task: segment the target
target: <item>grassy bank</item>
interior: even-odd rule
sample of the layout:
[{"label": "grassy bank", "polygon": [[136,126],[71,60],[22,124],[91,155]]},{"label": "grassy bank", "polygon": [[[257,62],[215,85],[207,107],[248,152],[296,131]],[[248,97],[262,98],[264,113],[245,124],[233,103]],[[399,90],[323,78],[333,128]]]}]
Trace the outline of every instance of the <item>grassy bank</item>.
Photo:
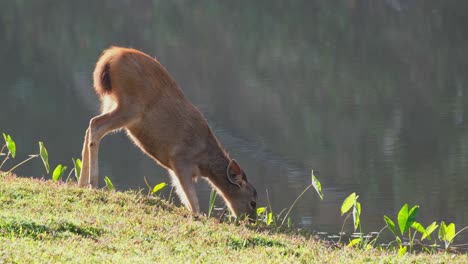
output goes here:
[{"label": "grassy bank", "polygon": [[5,176],[0,178],[0,262],[15,262],[26,263],[37,262],[126,263],[179,263],[183,262],[234,263],[358,263],[366,262],[403,263],[415,262],[419,263],[468,263],[468,256],[447,254],[428,255],[423,254],[398,257],[394,252],[364,251],[346,248],[340,249],[333,248],[320,241],[300,236],[262,232],[240,225],[219,223],[214,219],[192,216],[183,208],[177,208],[163,201],[132,192],[111,192],[104,190],[94,190],[82,189],[63,183]]}]

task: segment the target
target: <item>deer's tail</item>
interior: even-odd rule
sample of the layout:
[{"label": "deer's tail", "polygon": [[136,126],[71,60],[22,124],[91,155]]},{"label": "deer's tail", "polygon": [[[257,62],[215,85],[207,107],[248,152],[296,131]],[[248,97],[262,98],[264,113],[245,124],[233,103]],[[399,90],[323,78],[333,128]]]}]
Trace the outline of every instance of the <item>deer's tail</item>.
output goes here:
[{"label": "deer's tail", "polygon": [[111,67],[111,59],[113,56],[112,52],[112,48],[103,52],[102,56],[101,56],[96,65],[93,76],[94,78],[94,88],[97,94],[102,97],[104,95],[112,93]]}]

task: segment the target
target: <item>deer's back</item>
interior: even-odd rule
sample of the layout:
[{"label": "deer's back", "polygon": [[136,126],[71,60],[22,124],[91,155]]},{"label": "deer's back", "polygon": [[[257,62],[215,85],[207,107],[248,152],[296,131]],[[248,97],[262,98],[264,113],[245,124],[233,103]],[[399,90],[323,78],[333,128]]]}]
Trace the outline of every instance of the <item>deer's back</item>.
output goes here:
[{"label": "deer's back", "polygon": [[94,73],[94,83],[95,89],[103,104],[103,111],[116,107],[136,117],[134,122],[126,127],[129,134],[134,141],[138,145],[148,154],[157,160],[162,165],[170,169],[171,159],[178,158],[192,160],[197,159],[204,160],[202,153],[206,152],[206,148],[210,146],[217,146],[214,136],[200,111],[188,101],[166,69],[156,60],[145,54],[136,50],[124,48],[113,47],[105,51],[97,63]]}]

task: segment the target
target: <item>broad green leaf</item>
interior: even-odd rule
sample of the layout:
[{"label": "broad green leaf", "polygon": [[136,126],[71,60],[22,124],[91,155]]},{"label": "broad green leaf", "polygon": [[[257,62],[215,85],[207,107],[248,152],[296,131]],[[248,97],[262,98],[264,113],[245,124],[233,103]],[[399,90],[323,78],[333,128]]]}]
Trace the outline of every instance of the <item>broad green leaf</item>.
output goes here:
[{"label": "broad green leaf", "polygon": [[81,175],[82,163],[80,159],[72,159],[74,166],[75,172],[75,176],[77,180],[78,181]]},{"label": "broad green leaf", "polygon": [[407,246],[402,247],[401,245],[398,251],[398,256],[402,256],[406,254],[407,250]]},{"label": "broad green leaf", "polygon": [[401,234],[402,234],[406,233],[411,226],[414,221],[415,223],[415,221],[419,207],[420,206],[414,206],[410,211],[408,204],[405,204],[401,209],[399,213],[398,214],[398,222]]},{"label": "broad green leaf", "polygon": [[64,165],[60,164],[54,169],[52,176],[52,180],[54,181],[58,181],[60,179],[67,168],[67,166],[62,166]]},{"label": "broad green leaf", "polygon": [[349,211],[353,206],[354,205],[357,198],[355,193],[352,193],[345,199],[341,207],[341,214],[343,215]]},{"label": "broad green leaf", "polygon": [[408,219],[408,213],[409,215],[408,206],[409,208],[408,204],[404,204],[400,210],[397,217],[398,218],[398,222],[401,234],[403,235],[406,231],[405,230]]},{"label": "broad green leaf", "polygon": [[288,217],[288,223],[287,221],[288,227],[289,228],[291,228],[293,225],[291,217]]},{"label": "broad green leaf", "polygon": [[391,232],[397,237],[397,233],[396,228],[394,223],[390,218],[385,215],[384,216],[384,220],[386,223]]},{"label": "broad green leaf", "polygon": [[269,212],[267,216],[267,223],[266,223],[268,227],[273,221],[273,213],[271,212]]},{"label": "broad green leaf", "polygon": [[454,223],[450,223],[446,228],[446,242],[447,240],[450,244],[452,242],[455,237],[456,234],[455,229],[455,225]]},{"label": "broad green leaf", "polygon": [[440,225],[439,230],[438,236],[441,241],[445,241],[446,239],[446,231],[447,227],[444,221],[442,221]]},{"label": "broad green leaf", "polygon": [[436,222],[433,222],[433,223],[429,225],[426,229],[426,234],[425,234],[421,237],[421,241],[425,239],[426,238],[428,238],[428,240],[432,240],[431,236],[430,236],[431,234],[438,226]]},{"label": "broad green leaf", "polygon": [[107,176],[104,178],[106,186],[109,191],[113,191],[115,190],[114,186],[112,182],[108,176]]},{"label": "broad green leaf", "polygon": [[353,208],[353,214],[354,228],[355,232],[359,226],[360,222],[361,208],[361,203],[356,201],[355,206]]},{"label": "broad green leaf", "polygon": [[3,132],[3,136],[7,147],[13,158],[15,158],[16,154],[16,145],[15,141],[11,138],[11,136],[4,133]]},{"label": "broad green leaf", "polygon": [[323,196],[324,196],[322,192],[322,187],[320,182],[315,176],[313,172],[313,169],[311,173],[312,177],[312,184],[315,189],[321,200],[323,200]]},{"label": "broad green leaf", "polygon": [[258,216],[265,212],[266,211],[266,207],[258,207],[256,211],[257,215]]},{"label": "broad green leaf", "polygon": [[153,194],[157,193],[159,191],[168,185],[164,182],[162,182],[158,184],[154,186],[154,187],[151,192]]},{"label": "broad green leaf", "polygon": [[48,154],[47,150],[44,145],[42,141],[39,141],[40,155],[41,158],[44,164],[45,168],[47,172],[48,174],[50,170],[50,168],[48,160]]},{"label": "broad green leaf", "polygon": [[350,247],[352,247],[360,243],[362,239],[363,238],[354,238],[356,239],[352,239],[347,246]]},{"label": "broad green leaf", "polygon": [[413,222],[411,226],[411,228],[415,229],[417,231],[423,235],[427,234],[426,230],[421,224],[417,222]]},{"label": "broad green leaf", "polygon": [[411,210],[409,212],[409,217],[408,219],[412,221],[413,222],[414,222],[417,216],[417,214],[419,210],[419,206],[418,205],[414,205],[416,206],[413,206]]}]

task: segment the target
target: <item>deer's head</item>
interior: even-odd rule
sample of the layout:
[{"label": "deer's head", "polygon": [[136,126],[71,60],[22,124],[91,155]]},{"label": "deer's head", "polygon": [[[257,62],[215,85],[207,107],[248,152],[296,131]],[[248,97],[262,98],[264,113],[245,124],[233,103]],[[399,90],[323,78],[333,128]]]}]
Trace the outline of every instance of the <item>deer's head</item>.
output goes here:
[{"label": "deer's head", "polygon": [[235,160],[231,160],[227,168],[226,176],[230,184],[229,188],[225,194],[227,199],[228,205],[236,217],[248,216],[251,221],[255,221],[256,217],[257,199],[257,193],[255,188],[248,181],[246,176],[244,172],[239,165]]}]

